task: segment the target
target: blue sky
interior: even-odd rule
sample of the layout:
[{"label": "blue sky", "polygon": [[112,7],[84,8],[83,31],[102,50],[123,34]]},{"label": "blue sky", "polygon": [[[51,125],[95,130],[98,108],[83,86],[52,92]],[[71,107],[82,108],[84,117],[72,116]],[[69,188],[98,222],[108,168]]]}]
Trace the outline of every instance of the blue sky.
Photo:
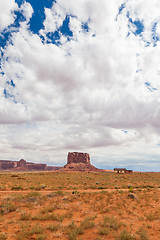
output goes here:
[{"label": "blue sky", "polygon": [[112,169],[116,167],[125,167],[143,171],[160,171],[160,125],[159,121],[160,115],[160,109],[159,105],[160,99],[160,63],[159,59],[160,43],[160,19],[158,9],[160,4],[158,0],[152,2],[141,0],[111,1],[85,0],[71,1],[59,0],[55,1],[47,0],[40,1],[36,0],[2,0],[0,4],[0,95],[1,102],[0,113],[0,159],[10,159],[17,160],[21,158],[34,162],[42,162],[52,165],[65,165],[68,151],[78,151],[91,153],[91,163],[100,168]]}]

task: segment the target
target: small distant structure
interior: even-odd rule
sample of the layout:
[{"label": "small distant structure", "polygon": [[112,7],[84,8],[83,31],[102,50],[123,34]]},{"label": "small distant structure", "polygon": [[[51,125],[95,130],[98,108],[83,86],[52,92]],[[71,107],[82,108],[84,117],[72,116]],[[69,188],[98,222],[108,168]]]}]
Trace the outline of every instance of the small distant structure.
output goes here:
[{"label": "small distant structure", "polygon": [[134,171],[132,170],[128,170],[125,168],[114,168],[114,172],[120,174],[132,173]]}]

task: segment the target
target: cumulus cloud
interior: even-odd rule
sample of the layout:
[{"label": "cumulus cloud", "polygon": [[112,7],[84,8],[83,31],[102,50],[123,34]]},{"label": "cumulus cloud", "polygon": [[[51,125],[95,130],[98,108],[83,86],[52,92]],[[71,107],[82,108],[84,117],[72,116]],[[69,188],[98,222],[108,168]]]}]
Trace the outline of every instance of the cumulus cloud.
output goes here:
[{"label": "cumulus cloud", "polygon": [[25,2],[21,5],[20,10],[23,14],[23,15],[26,19],[26,21],[29,21],[31,18],[33,13],[33,9],[31,5],[27,2]]},{"label": "cumulus cloud", "polygon": [[[1,149],[8,145],[8,153],[2,153],[8,158],[20,156],[23,151],[28,159],[52,162],[56,162],[55,157],[60,163],[64,163],[64,157],[67,151],[78,150],[89,152],[98,157],[93,160],[101,163],[100,157],[104,161],[122,161],[121,165],[126,163],[127,159],[138,161],[138,156],[142,155],[145,150],[150,157],[153,153],[157,157],[160,138],[158,130],[160,112],[159,103],[160,99],[159,94],[159,41],[155,42],[153,38],[153,26],[158,20],[158,0],[151,3],[147,1],[144,9],[144,1],[126,1],[121,9],[123,1],[101,1],[95,0],[91,2],[87,0],[71,1],[57,0],[51,8],[45,8],[45,18],[42,28],[37,35],[29,29],[29,21],[33,14],[32,6],[25,2],[19,9],[27,19],[21,23],[17,31],[13,32],[11,36],[12,44],[8,44],[3,50],[1,61],[2,74],[1,97],[3,104],[0,108],[0,124],[6,124],[6,132],[0,131],[6,141],[1,142]],[[68,35],[61,30],[65,21],[68,21],[68,29],[72,34]],[[141,23],[144,27],[141,32],[135,33]],[[8,11],[6,6],[5,11],[12,12],[16,5],[15,3]],[[157,22],[154,33],[158,35],[159,30]],[[13,13],[7,25],[15,18]],[[147,155],[143,155],[146,159],[148,166],[149,162]],[[148,8],[151,13],[148,18]],[[52,39],[48,34],[53,33]],[[109,155],[106,160],[104,155]]]},{"label": "cumulus cloud", "polygon": [[1,0],[0,5],[0,31],[2,31],[9,25],[13,23],[15,18],[14,13],[14,11],[18,9],[18,7],[14,0]]}]

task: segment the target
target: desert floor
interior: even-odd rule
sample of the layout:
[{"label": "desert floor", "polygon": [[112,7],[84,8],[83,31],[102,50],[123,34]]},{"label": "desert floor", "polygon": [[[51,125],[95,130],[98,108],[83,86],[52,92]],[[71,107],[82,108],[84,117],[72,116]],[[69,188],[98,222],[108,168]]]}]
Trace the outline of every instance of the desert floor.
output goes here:
[{"label": "desert floor", "polygon": [[26,172],[20,173],[14,172],[0,172],[0,240],[6,239],[11,240],[25,240],[29,239],[36,240],[50,239],[75,240],[100,240],[104,239],[115,240],[160,240],[160,173],[144,173],[122,174],[117,174],[109,172],[96,173],[76,172]]}]

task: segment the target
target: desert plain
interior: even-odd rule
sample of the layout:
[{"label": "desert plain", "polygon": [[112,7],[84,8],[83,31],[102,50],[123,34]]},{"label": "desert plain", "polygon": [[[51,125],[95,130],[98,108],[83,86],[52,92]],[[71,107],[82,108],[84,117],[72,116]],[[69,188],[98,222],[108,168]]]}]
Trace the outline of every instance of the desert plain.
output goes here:
[{"label": "desert plain", "polygon": [[52,239],[69,240],[101,240],[105,239],[114,240],[160,240],[160,173],[155,173],[135,172],[131,174],[116,174],[112,172],[62,172],[55,171],[51,172],[0,172],[0,240],[28,240],[48,240]]}]

